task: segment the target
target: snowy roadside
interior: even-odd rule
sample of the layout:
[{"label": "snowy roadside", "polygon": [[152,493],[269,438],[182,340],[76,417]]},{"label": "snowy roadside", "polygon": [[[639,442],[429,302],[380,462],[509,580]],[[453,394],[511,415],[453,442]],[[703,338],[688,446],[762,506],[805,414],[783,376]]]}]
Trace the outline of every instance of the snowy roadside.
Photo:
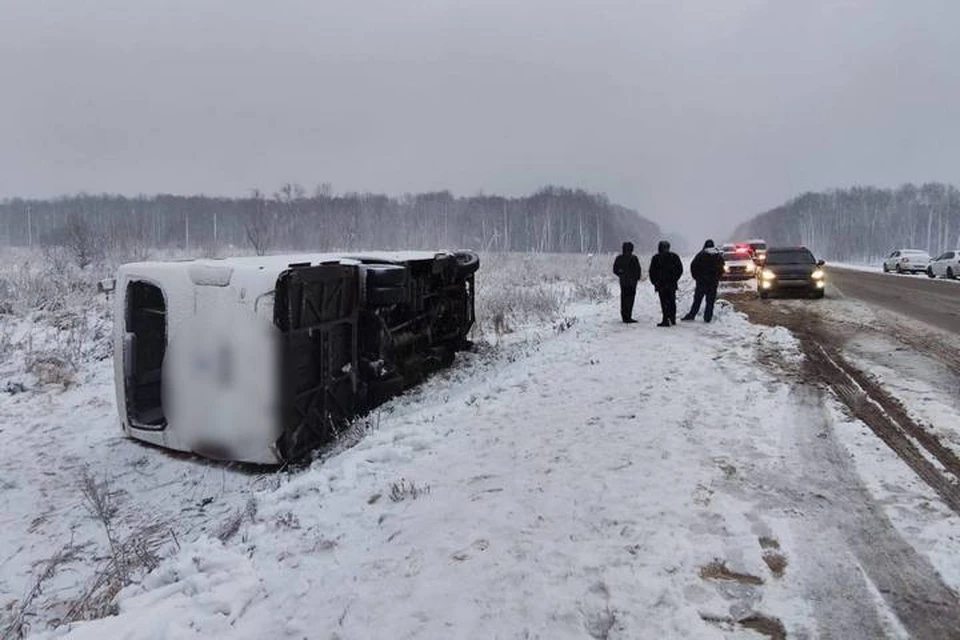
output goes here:
[{"label": "snowy roadside", "polygon": [[[256,473],[244,472],[146,447],[125,438],[116,423],[112,362],[106,359],[82,370],[66,390],[54,385],[29,386],[24,392],[0,394],[0,446],[4,452],[0,464],[3,480],[0,490],[0,569],[0,599],[11,616],[32,597],[34,607],[24,606],[25,625],[67,617],[78,598],[88,598],[90,610],[96,611],[110,595],[108,584],[96,589],[95,577],[109,573],[112,554],[107,525],[114,540],[142,543],[158,558],[177,544],[177,536],[191,538],[200,533],[218,536],[220,526],[242,507],[250,488],[269,479]],[[105,501],[107,519],[93,515],[91,489]],[[52,573],[46,580],[39,578],[47,567]],[[89,615],[89,611],[74,611],[73,615]],[[7,379],[25,380],[22,376]]]},{"label": "snowy roadside", "polygon": [[[655,296],[645,283],[638,297],[637,326],[618,323],[618,303],[604,292],[605,259],[578,266],[548,259],[548,276],[531,275],[529,258],[510,258],[519,273],[491,272],[480,332],[491,343],[375,413],[363,438],[303,470],[267,474],[176,456],[126,440],[116,431],[110,362],[91,364],[77,386],[0,395],[4,457],[3,513],[0,604],[24,599],[45,560],[65,549],[73,553],[46,583],[27,624],[39,638],[328,637],[335,638],[516,638],[757,637],[752,631],[796,637],[906,637],[848,545],[850,537],[871,531],[837,531],[846,513],[883,512],[952,585],[960,524],[870,433],[796,384],[801,357],[787,329],[755,326],[722,301],[715,322],[658,329]],[[114,538],[145,536],[156,548],[114,604],[108,589],[83,613],[108,616],[48,630],[111,556],[104,523],[90,516],[90,481],[112,497]],[[684,280],[680,307],[689,304],[690,283]],[[506,326],[491,321],[497,308],[506,315]]]},{"label": "snowy roadside", "polygon": [[108,267],[84,270],[39,252],[5,251],[0,268],[0,452],[0,636],[12,638],[54,622],[110,612],[113,595],[124,582],[144,574],[177,544],[177,536],[194,537],[199,531],[217,535],[217,528],[244,504],[242,495],[258,477],[171,456],[124,439],[117,425],[112,362],[112,307],[93,285]]},{"label": "snowy roadside", "polygon": [[[117,426],[111,345],[112,315],[106,300],[92,290],[91,274],[50,262],[49,256],[24,251],[0,261],[0,289],[5,307],[0,313],[0,443],[0,550],[0,636],[109,613],[116,590],[130,580],[137,581],[182,543],[204,534],[219,539],[234,535],[250,504],[250,494],[256,487],[277,486],[280,474],[273,470],[221,464],[159,450],[125,439]],[[553,256],[489,256],[480,285],[485,288],[479,306],[478,340],[497,343],[498,348],[483,347],[478,363],[491,356],[519,358],[541,331],[550,332],[572,300],[608,298],[609,259],[578,256],[562,261]],[[502,314],[504,322],[495,328],[488,320],[494,310]],[[532,299],[521,297],[535,288]]]},{"label": "snowy roadside", "polygon": [[637,326],[617,323],[616,301],[576,307],[568,320],[529,344],[527,354],[450,370],[384,408],[377,429],[355,446],[284,479],[279,487],[255,491],[238,533],[223,544],[206,537],[186,544],[143,582],[120,594],[119,615],[71,627],[69,637],[167,638],[208,636],[246,638],[289,636],[356,638],[455,637],[725,637],[770,624],[803,635],[815,625],[804,595],[807,577],[793,570],[795,537],[802,534],[803,520],[787,503],[765,508],[753,488],[753,477],[779,473],[786,459],[798,459],[798,451],[783,448],[783,430],[796,428],[789,385],[778,382],[756,365],[756,358],[790,349],[791,339],[783,330],[756,328],[724,304],[715,323],[658,329],[653,292],[641,289]]}]

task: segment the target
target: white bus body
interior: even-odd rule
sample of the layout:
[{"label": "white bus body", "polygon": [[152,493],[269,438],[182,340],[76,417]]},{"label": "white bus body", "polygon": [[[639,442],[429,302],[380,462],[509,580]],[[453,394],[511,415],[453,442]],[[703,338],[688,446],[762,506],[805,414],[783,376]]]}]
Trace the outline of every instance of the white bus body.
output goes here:
[{"label": "white bus body", "polygon": [[428,372],[452,362],[454,352],[468,345],[465,338],[474,320],[474,273],[480,264],[475,254],[440,252],[310,254],[125,264],[117,272],[114,345],[117,406],[122,428],[130,437],[159,446],[214,458],[272,465],[299,458],[333,439],[352,418],[419,381]]}]

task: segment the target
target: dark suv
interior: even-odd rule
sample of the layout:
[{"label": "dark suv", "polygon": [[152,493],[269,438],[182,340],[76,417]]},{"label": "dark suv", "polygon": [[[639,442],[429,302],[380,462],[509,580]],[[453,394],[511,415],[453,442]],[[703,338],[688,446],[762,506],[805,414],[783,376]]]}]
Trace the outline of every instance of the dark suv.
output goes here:
[{"label": "dark suv", "polygon": [[763,268],[758,272],[758,290],[760,298],[767,298],[771,293],[792,292],[818,298],[824,297],[825,284],[824,261],[816,259],[810,250],[802,246],[797,247],[775,247],[768,250]]}]

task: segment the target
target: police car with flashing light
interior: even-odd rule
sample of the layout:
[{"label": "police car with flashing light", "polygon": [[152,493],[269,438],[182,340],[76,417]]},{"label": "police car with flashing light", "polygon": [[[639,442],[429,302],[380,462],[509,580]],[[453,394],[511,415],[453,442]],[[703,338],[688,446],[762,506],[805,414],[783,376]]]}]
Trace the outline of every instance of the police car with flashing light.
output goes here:
[{"label": "police car with flashing light", "polygon": [[748,247],[729,244],[721,246],[721,250],[724,261],[724,272],[722,278],[725,281],[748,280],[755,277],[757,267]]}]

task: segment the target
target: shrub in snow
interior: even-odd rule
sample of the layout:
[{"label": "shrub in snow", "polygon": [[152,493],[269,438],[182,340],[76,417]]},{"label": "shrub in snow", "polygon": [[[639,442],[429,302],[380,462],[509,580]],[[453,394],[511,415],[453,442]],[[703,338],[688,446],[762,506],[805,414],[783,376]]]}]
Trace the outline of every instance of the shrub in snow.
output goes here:
[{"label": "shrub in snow", "polygon": [[4,387],[5,392],[11,395],[15,395],[26,391],[26,387],[22,382],[8,381]]},{"label": "shrub in snow", "polygon": [[253,521],[256,516],[258,508],[257,502],[255,497],[251,495],[242,509],[239,509],[230,516],[227,520],[223,522],[216,535],[217,539],[224,542],[235,536],[240,530],[244,520]]},{"label": "shrub in snow", "polygon": [[474,335],[479,338],[489,332],[498,337],[516,330],[524,324],[551,322],[562,318],[568,305],[577,302],[603,302],[610,299],[612,276],[609,272],[614,257],[570,254],[483,254],[484,267],[477,280],[477,323],[474,328]]},{"label": "shrub in snow", "polygon": [[400,502],[409,499],[414,500],[422,495],[426,495],[430,493],[430,487],[424,485],[418,486],[413,482],[409,482],[402,478],[400,481],[392,484],[390,489],[389,496],[393,502]]},{"label": "shrub in snow", "polygon": [[76,621],[99,618],[116,612],[115,598],[122,589],[138,581],[158,567],[160,560],[160,548],[167,539],[169,528],[166,523],[149,520],[142,521],[125,531],[119,519],[119,499],[122,491],[115,488],[109,480],[96,478],[87,468],[81,472],[78,482],[84,506],[90,517],[98,523],[103,530],[107,543],[107,550],[92,580],[87,583],[80,595],[70,602],[66,613],[60,622],[64,624]]},{"label": "shrub in snow", "polygon": [[98,295],[94,284],[96,275],[93,270],[83,271],[54,251],[11,251],[7,261],[0,265],[0,363],[18,352],[22,355],[24,371],[34,374],[40,384],[60,384],[66,386],[74,383],[81,363],[91,359],[102,359],[110,355],[112,315],[110,301],[103,295]]},{"label": "shrub in snow", "polygon": [[587,281],[577,282],[574,289],[574,299],[577,301],[587,301],[599,303],[609,300],[612,296],[608,280],[607,281],[596,278]]},{"label": "shrub in snow", "polygon": [[492,290],[480,293],[481,307],[485,313],[477,318],[482,322],[483,317],[489,318],[496,336],[511,332],[515,324],[533,321],[548,321],[558,315],[564,304],[560,293],[542,288],[512,287],[498,287]]},{"label": "shrub in snow", "polygon": [[25,366],[25,370],[36,377],[38,383],[42,385],[60,385],[66,389],[75,383],[75,367],[57,353],[40,353],[28,357]]},{"label": "shrub in snow", "polygon": [[39,597],[43,594],[44,589],[53,579],[60,572],[68,565],[78,559],[80,548],[69,545],[58,550],[50,557],[41,563],[39,568],[29,589],[22,599],[17,602],[11,603],[4,615],[0,615],[0,636],[3,640],[24,638],[31,630],[30,620],[36,615],[35,606]]},{"label": "shrub in snow", "polygon": [[[70,624],[70,637],[80,640],[99,640],[103,638],[144,638],[225,637],[236,631],[234,625],[239,617],[255,600],[264,596],[263,589],[249,560],[239,553],[225,549],[218,541],[201,538],[157,566],[155,570],[138,583],[129,585],[115,594],[113,615],[101,619]],[[43,638],[60,637],[58,633],[39,636]]]},{"label": "shrub in snow", "polygon": [[570,329],[576,324],[577,320],[575,317],[565,317],[556,324],[554,328],[556,333],[559,334],[563,333]]}]

